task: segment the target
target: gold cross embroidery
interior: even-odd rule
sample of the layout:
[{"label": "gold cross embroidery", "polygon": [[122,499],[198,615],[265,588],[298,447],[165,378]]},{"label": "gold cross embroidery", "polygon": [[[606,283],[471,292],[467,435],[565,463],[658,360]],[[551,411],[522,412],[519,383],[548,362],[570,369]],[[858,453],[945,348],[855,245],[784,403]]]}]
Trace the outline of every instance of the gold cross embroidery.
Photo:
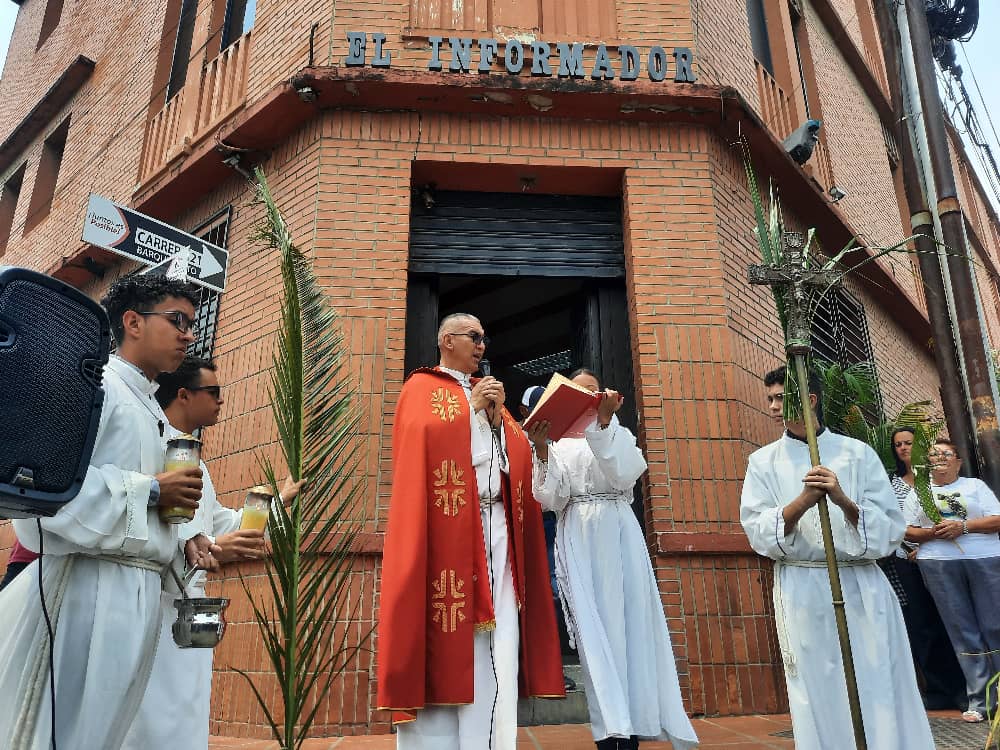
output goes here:
[{"label": "gold cross embroidery", "polygon": [[456,466],[455,460],[443,460],[439,469],[432,470],[435,479],[434,484],[435,507],[440,507],[444,515],[454,517],[458,515],[460,507],[466,505],[465,492],[466,484],[463,480],[464,472]]},{"label": "gold cross embroidery", "polygon": [[523,481],[519,480],[517,484],[516,493],[517,514],[518,518],[519,526],[523,528],[524,514],[523,489]]},{"label": "gold cross embroidery", "polygon": [[449,422],[453,422],[456,416],[462,413],[461,406],[458,398],[451,392],[447,389],[442,387],[437,389],[431,393],[431,411],[443,421]]},{"label": "gold cross embroidery", "polygon": [[463,610],[466,605],[465,593],[462,589],[465,582],[461,579],[456,579],[456,570],[441,570],[438,581],[432,581],[432,608],[434,612],[432,616],[432,621],[440,624],[444,633],[455,632],[459,621],[465,621],[466,617]]}]

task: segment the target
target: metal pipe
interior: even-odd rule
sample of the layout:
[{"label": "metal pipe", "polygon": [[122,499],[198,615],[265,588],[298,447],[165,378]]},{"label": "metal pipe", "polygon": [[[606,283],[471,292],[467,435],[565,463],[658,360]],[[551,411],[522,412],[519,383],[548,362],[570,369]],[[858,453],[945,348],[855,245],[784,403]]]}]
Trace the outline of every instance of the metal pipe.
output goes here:
[{"label": "metal pipe", "polygon": [[929,31],[923,2],[910,0],[906,5],[917,78],[928,141],[944,244],[948,247],[947,267],[950,275],[962,353],[972,406],[975,433],[979,450],[979,474],[995,492],[1000,492],[1000,433],[982,328],[976,304],[972,270],[964,241],[963,217],[956,187],[937,85]]},{"label": "metal pipe", "polygon": [[[825,494],[817,503],[833,606],[844,671],[855,742],[857,750],[868,750],[850,640],[844,600],[833,538],[827,498]],[[811,405],[806,353],[789,351],[789,358],[793,365],[800,399],[812,467],[820,466],[820,456],[818,448],[815,413]]]},{"label": "metal pipe", "polygon": [[892,109],[896,117],[894,133],[899,151],[905,197],[915,241],[917,259],[923,284],[923,290],[933,337],[933,356],[941,385],[939,392],[949,433],[958,448],[971,464],[977,463],[973,427],[964,388],[953,385],[963,383],[959,357],[947,303],[946,290],[934,236],[934,217],[927,209],[908,127],[904,127],[902,113],[906,112],[906,119],[913,122],[919,114],[906,107],[902,91],[904,80],[901,57],[904,49],[897,34],[900,30],[885,1],[874,4],[878,22],[884,32],[880,36],[884,58],[888,66]]}]

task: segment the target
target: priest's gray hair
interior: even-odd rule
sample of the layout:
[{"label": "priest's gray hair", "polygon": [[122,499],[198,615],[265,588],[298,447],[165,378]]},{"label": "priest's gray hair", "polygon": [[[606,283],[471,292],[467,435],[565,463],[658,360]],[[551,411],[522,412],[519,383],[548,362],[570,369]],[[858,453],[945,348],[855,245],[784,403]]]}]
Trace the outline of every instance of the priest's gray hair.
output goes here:
[{"label": "priest's gray hair", "polygon": [[479,324],[480,322],[476,316],[466,313],[454,313],[446,316],[441,322],[438,331],[437,338],[437,342],[440,347],[443,343],[444,335],[457,332],[455,329],[458,323],[464,323]]}]

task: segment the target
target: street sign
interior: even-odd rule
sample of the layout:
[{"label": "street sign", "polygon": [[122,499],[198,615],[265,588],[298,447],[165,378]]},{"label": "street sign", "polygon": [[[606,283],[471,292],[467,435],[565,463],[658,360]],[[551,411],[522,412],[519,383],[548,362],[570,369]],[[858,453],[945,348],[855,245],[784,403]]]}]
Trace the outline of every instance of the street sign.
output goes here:
[{"label": "street sign", "polygon": [[228,251],[169,225],[94,194],[90,195],[82,237],[83,241],[154,267],[186,252],[189,259],[186,277],[191,282],[219,292],[224,291],[228,266]]}]

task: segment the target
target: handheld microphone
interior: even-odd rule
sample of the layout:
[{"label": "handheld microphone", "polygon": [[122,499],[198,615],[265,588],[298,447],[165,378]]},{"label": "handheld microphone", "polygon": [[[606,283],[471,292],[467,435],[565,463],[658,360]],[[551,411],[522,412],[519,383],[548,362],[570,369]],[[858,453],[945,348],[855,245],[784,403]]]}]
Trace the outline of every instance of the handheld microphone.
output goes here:
[{"label": "handheld microphone", "polygon": [[479,368],[481,373],[483,377],[487,377],[491,375],[491,365],[488,359],[484,358],[479,361]]}]

